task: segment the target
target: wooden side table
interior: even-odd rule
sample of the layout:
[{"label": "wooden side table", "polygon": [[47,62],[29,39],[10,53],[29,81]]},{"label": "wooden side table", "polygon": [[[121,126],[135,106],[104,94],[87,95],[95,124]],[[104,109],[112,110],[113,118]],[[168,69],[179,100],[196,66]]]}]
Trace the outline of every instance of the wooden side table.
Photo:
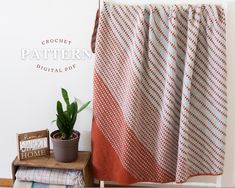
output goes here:
[{"label": "wooden side table", "polygon": [[46,168],[61,169],[65,169],[78,170],[82,171],[85,185],[87,187],[92,187],[93,185],[93,179],[91,167],[91,153],[87,151],[79,151],[78,154],[78,158],[76,161],[69,163],[65,163],[59,162],[54,159],[54,155],[52,151],[51,151],[49,156],[41,157],[36,159],[32,159],[19,161],[17,157],[16,158],[12,163],[12,172],[13,180],[14,182],[16,178],[15,175],[18,168],[18,167],[22,166],[38,168]]}]

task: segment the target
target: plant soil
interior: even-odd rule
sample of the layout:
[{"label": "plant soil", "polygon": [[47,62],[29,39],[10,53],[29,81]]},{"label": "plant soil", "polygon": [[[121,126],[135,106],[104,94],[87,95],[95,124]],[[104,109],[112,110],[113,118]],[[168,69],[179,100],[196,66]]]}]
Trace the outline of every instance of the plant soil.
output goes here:
[{"label": "plant soil", "polygon": [[65,140],[69,140],[76,139],[79,135],[74,132],[72,134],[69,139],[66,139],[62,138],[62,134],[59,132],[55,134],[54,134],[52,138],[54,139]]}]

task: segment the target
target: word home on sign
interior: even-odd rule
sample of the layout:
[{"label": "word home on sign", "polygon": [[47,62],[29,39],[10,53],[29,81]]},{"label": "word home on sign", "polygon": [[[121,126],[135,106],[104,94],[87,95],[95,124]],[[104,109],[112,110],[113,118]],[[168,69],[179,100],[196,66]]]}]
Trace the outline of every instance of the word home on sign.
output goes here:
[{"label": "word home on sign", "polygon": [[48,155],[50,154],[49,137],[49,131],[47,130],[40,130],[42,131],[29,132],[27,133],[17,134],[18,146],[17,144],[18,150],[18,156],[19,160],[29,159],[31,158],[35,158]]}]

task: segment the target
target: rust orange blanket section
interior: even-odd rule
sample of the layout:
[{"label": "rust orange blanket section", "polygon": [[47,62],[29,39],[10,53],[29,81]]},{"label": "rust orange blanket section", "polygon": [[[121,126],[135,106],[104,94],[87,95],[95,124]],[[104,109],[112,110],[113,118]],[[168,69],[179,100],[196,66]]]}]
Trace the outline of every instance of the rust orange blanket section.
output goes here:
[{"label": "rust orange blanket section", "polygon": [[[111,94],[97,74],[94,75],[95,83],[95,88],[99,90],[99,94],[95,96],[98,100],[95,101],[94,105],[99,106],[106,106],[103,112],[110,115],[104,116],[99,120],[94,117],[93,121],[92,136],[92,141],[93,153],[92,158],[95,177],[99,179],[106,180],[112,180],[124,184],[128,184],[138,182],[142,180],[136,179],[130,175],[127,170],[123,168],[123,164],[110,144],[102,133],[97,126],[97,122],[99,125],[103,121],[108,122],[106,129],[110,135],[109,139],[112,143],[117,145],[122,151],[124,155],[128,156],[126,163],[138,169],[139,173],[141,173],[146,177],[151,177],[149,173],[155,173],[154,178],[148,181],[167,182],[161,177],[168,177],[168,181],[174,181],[174,176],[169,176],[169,172],[167,172],[163,169],[161,169],[157,162],[154,158],[142,144],[138,140],[133,132],[128,128],[126,124],[121,110],[117,103]],[[127,144],[136,148],[128,148],[122,147]],[[125,132],[125,134],[120,133],[119,131]],[[98,116],[100,115],[96,113]]]}]

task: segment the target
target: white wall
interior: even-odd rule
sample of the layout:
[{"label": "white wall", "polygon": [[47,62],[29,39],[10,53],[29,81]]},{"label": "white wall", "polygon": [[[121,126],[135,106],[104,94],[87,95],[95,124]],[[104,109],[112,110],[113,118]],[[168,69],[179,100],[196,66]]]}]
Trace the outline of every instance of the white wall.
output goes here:
[{"label": "white wall", "polygon": [[[55,110],[56,100],[61,98],[60,88],[65,87],[71,93],[71,97],[75,96],[83,101],[92,100],[92,91],[93,59],[85,61],[76,61],[77,69],[63,73],[47,73],[36,69],[36,62],[25,61],[21,60],[21,48],[32,48],[42,49],[41,41],[46,39],[55,38],[61,38],[73,41],[71,45],[73,48],[86,49],[90,50],[90,40],[94,23],[94,19],[98,5],[98,1],[90,0],[81,1],[79,0],[42,0],[38,1],[24,0],[9,0],[7,1],[0,1],[0,123],[0,177],[11,177],[11,161],[16,157],[16,133],[26,132],[48,128],[52,130],[57,128],[49,123],[55,118]],[[90,131],[92,112],[91,107],[79,114],[75,128],[81,131],[81,135],[80,150],[90,150]],[[49,66],[54,61],[39,61],[39,63],[44,63]],[[57,64],[66,65],[67,62],[58,61]],[[58,45],[53,47],[58,47],[67,48],[67,46]]]},{"label": "white wall", "polygon": [[[35,62],[32,63],[21,60],[20,53],[22,48],[42,48],[40,42],[45,39],[54,38],[64,38],[72,41],[72,46],[75,48],[89,49],[95,14],[98,4],[98,0],[44,0],[36,1],[24,0],[18,1],[16,0],[0,1],[0,108],[0,120],[1,124],[0,141],[0,177],[10,177],[10,164],[16,154],[16,146],[15,133],[20,132],[29,131],[47,128],[54,130],[54,126],[50,124],[51,120],[55,117],[55,102],[60,96],[59,90],[61,86],[68,89],[72,95],[77,97],[84,101],[92,99],[92,74],[94,57],[90,60],[76,62],[77,69],[66,73],[60,73],[56,74],[35,70]],[[228,83],[228,106],[229,112],[227,134],[227,139],[225,167],[225,172],[221,179],[224,186],[235,186],[234,140],[235,134],[235,128],[232,123],[235,122],[235,65],[233,61],[235,60],[235,0],[231,1],[225,0],[192,0],[190,3],[217,3],[227,5],[227,45]],[[90,129],[92,113],[91,107],[80,115],[75,127],[82,133],[80,148],[82,150],[90,149]],[[116,2],[141,3],[189,3],[189,0],[112,0]],[[200,177],[192,180],[214,182],[215,177]]]}]

